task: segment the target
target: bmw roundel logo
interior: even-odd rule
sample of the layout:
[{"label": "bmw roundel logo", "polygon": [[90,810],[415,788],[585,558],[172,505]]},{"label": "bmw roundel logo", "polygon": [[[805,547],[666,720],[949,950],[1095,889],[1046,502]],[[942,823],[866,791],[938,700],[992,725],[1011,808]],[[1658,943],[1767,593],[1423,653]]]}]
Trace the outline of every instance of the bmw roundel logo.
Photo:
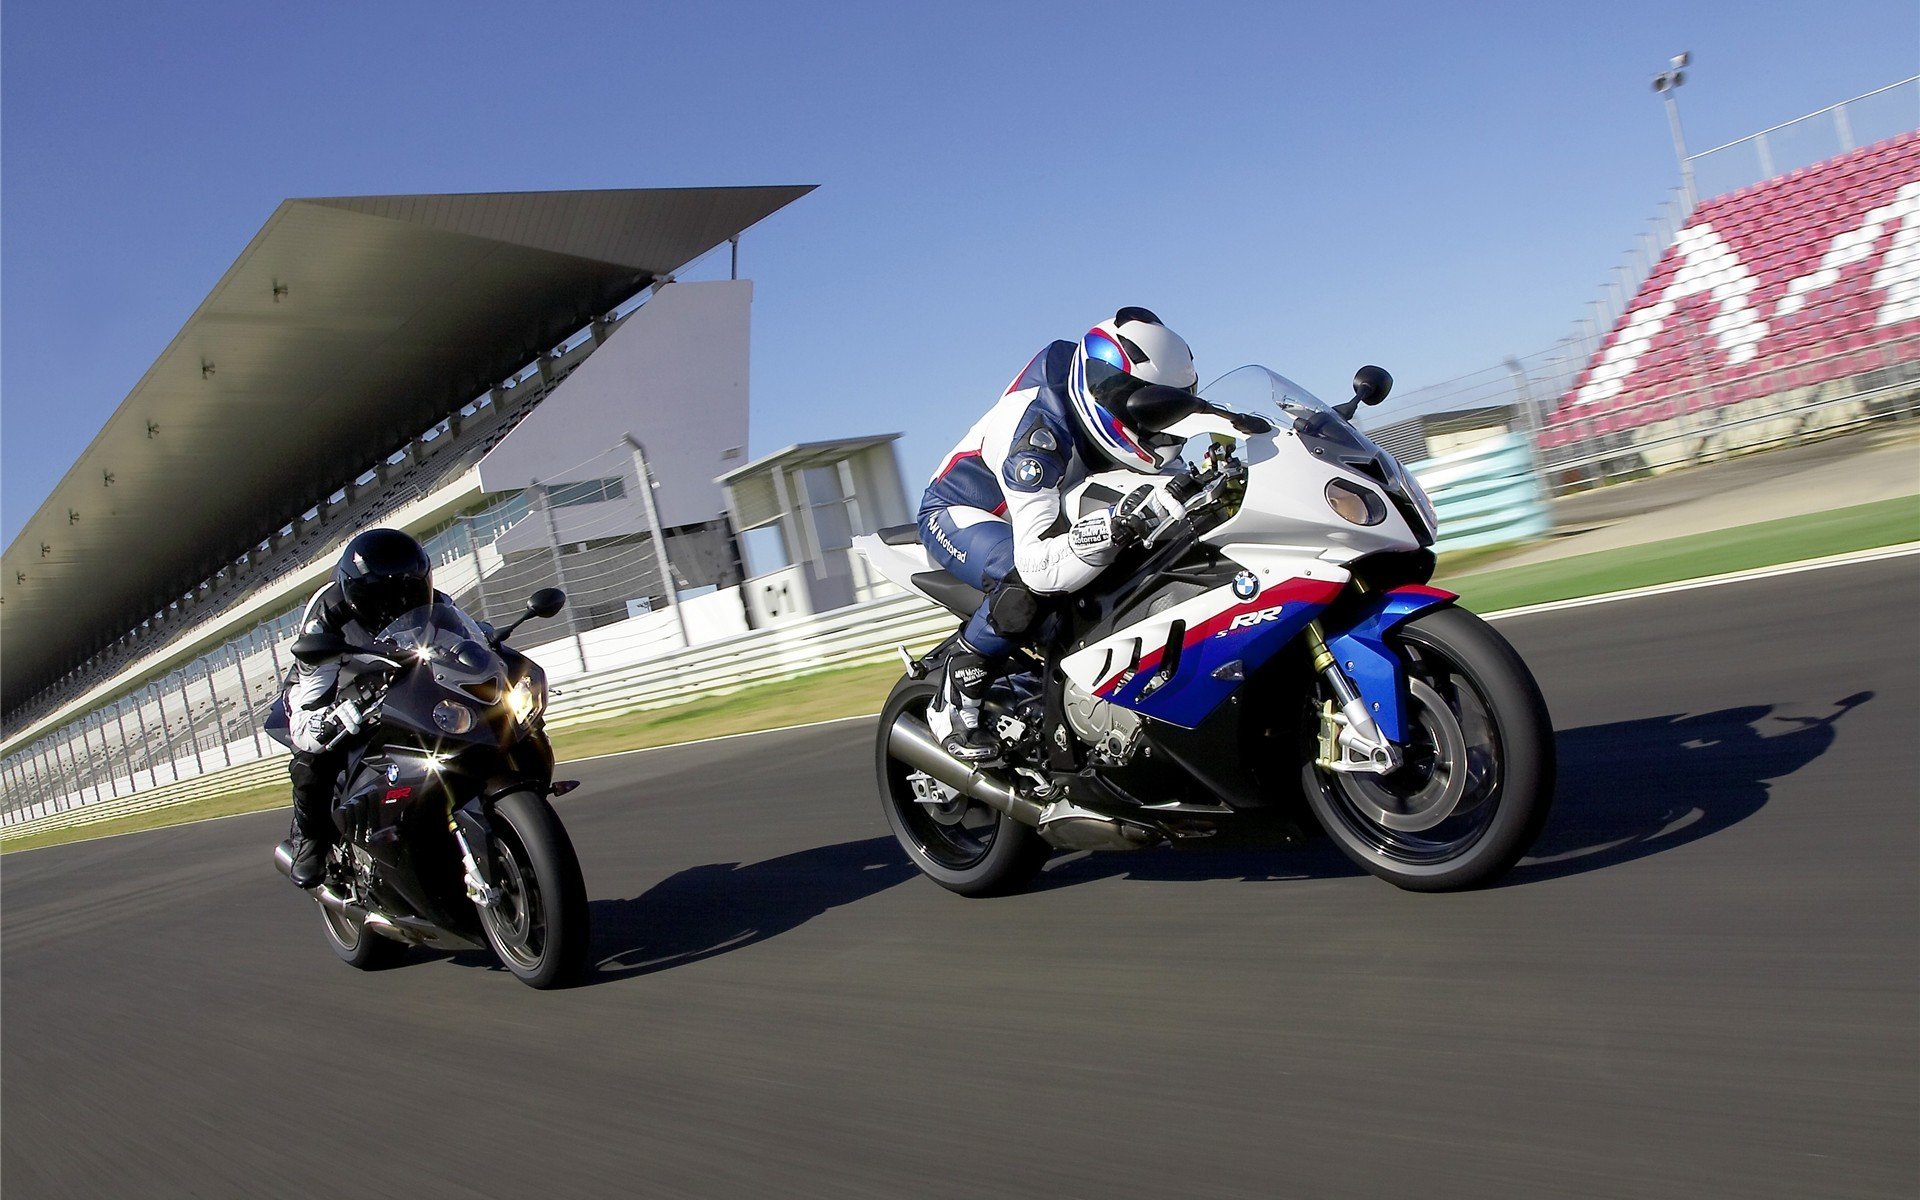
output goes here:
[{"label": "bmw roundel logo", "polygon": [[1255,574],[1247,570],[1242,570],[1235,577],[1232,584],[1232,588],[1235,596],[1242,600],[1248,600],[1254,597],[1260,590],[1259,580]]},{"label": "bmw roundel logo", "polygon": [[400,766],[396,762],[388,765],[385,772],[389,783],[397,782],[401,772]]},{"label": "bmw roundel logo", "polygon": [[1042,467],[1036,459],[1022,456],[1016,467],[1016,476],[1021,483],[1030,484],[1037,482],[1042,474]]}]

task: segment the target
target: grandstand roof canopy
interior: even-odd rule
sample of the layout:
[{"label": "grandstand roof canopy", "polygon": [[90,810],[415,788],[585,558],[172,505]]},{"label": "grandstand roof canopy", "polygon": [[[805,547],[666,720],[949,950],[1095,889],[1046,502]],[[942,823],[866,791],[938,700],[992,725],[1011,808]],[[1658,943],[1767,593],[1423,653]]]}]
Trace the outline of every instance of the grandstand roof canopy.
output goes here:
[{"label": "grandstand roof canopy", "polygon": [[296,199],[282,202],[0,558],[0,690],[11,708],[230,563],[363,471],[643,288],[812,190],[810,185]]}]

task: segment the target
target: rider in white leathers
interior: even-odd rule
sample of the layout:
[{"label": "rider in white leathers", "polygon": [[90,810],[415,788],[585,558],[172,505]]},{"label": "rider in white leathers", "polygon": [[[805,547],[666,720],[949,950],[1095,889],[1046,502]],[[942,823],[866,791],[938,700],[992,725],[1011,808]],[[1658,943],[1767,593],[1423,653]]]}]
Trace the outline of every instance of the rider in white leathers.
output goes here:
[{"label": "rider in white leathers", "polygon": [[988,596],[968,621],[959,648],[948,659],[942,691],[930,717],[949,754],[978,763],[999,754],[997,740],[980,724],[980,703],[1032,608],[1031,593],[1069,593],[1088,585],[1130,539],[1135,511],[1163,503],[1151,485],[1137,489],[1119,503],[1071,522],[1067,519],[1062,496],[1089,475],[1121,468],[1157,475],[1173,464],[1180,443],[1129,427],[1121,400],[1145,383],[1194,390],[1199,380],[1188,344],[1145,308],[1126,307],[1088,331],[1077,343],[1057,340],[1039,353],[945,459],[924,494],[919,516],[921,539],[935,562]]}]

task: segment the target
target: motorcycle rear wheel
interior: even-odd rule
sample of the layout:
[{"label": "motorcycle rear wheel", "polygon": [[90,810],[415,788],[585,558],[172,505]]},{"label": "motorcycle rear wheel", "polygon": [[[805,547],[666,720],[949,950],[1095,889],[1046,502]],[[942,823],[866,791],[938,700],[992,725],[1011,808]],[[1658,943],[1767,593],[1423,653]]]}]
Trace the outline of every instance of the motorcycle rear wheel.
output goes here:
[{"label": "motorcycle rear wheel", "polygon": [[1307,800],[1322,826],[1346,856],[1367,871],[1404,889],[1425,892],[1459,891],[1485,885],[1505,874],[1535,842],[1547,819],[1556,783],[1554,732],[1543,697],[1524,661],[1489,624],[1466,610],[1449,607],[1423,611],[1389,636],[1406,664],[1412,702],[1406,718],[1405,765],[1387,776],[1330,772],[1308,761],[1302,771]]},{"label": "motorcycle rear wheel", "polygon": [[494,880],[504,894],[493,908],[478,906],[480,924],[497,957],[520,981],[539,989],[563,987],[578,981],[585,969],[590,941],[588,905],[578,860],[565,829],[548,802],[530,792],[516,792],[500,798],[493,806],[492,849]]},{"label": "motorcycle rear wheel", "polygon": [[[407,947],[394,940],[368,930],[363,919],[335,911],[316,901],[327,942],[336,955],[350,966],[362,970],[377,970],[396,964],[403,956]],[[336,858],[344,852],[337,847],[330,852],[330,857]]]},{"label": "motorcycle rear wheel", "polygon": [[904,677],[894,688],[882,712],[876,737],[876,763],[882,807],[893,835],[916,866],[939,885],[958,894],[975,898],[1010,894],[1023,890],[1042,869],[1052,850],[1035,830],[966,796],[956,796],[945,806],[921,804],[910,781],[915,769],[890,755],[887,743],[895,722],[906,716],[925,722],[936,689],[932,680]]}]

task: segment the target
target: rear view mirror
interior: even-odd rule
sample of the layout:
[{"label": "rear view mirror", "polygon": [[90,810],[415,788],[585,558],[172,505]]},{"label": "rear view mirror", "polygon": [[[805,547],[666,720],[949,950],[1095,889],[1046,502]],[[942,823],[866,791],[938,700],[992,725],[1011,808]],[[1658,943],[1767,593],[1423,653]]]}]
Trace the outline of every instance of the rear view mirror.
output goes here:
[{"label": "rear view mirror", "polygon": [[1386,370],[1374,365],[1365,365],[1357,371],[1353,381],[1354,394],[1351,399],[1333,407],[1335,412],[1344,419],[1351,420],[1362,405],[1376,405],[1386,398],[1392,387],[1392,377]]},{"label": "rear view mirror", "polygon": [[1124,402],[1126,410],[1126,424],[1135,429],[1150,433],[1160,433],[1206,407],[1200,400],[1185,390],[1164,385],[1150,384],[1138,388],[1129,394]]},{"label": "rear view mirror", "polygon": [[1365,365],[1357,371],[1353,383],[1355,399],[1360,405],[1377,405],[1391,393],[1393,382],[1391,375],[1384,369],[1374,365]]},{"label": "rear view mirror", "polygon": [[528,602],[528,609],[532,616],[544,619],[551,618],[560,612],[566,603],[565,593],[560,588],[541,588],[533,593]]}]

